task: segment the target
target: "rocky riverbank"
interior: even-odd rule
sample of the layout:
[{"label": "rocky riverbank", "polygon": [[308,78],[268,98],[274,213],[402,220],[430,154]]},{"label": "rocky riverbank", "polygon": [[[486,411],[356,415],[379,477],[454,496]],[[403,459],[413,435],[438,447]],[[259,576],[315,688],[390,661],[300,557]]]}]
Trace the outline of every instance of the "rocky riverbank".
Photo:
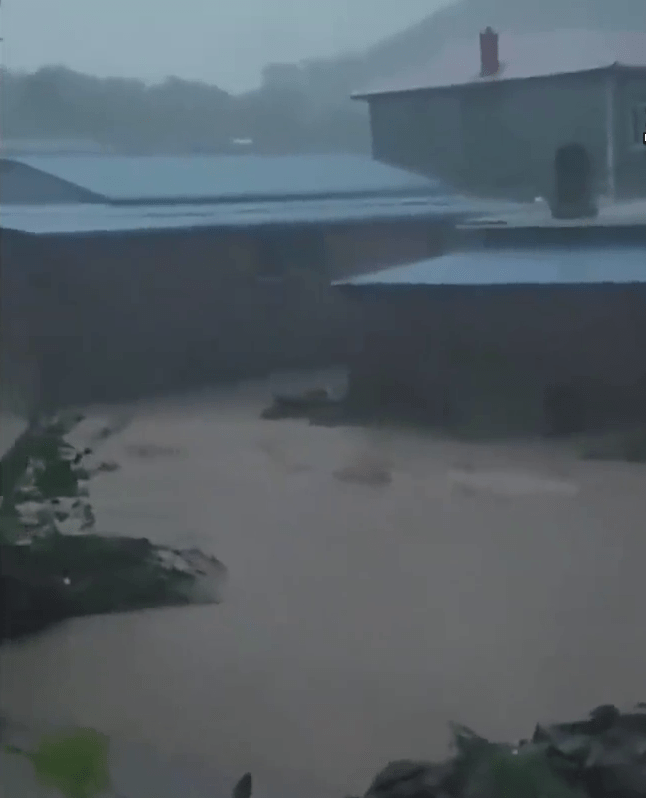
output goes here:
[{"label": "rocky riverbank", "polygon": [[0,464],[0,640],[13,639],[39,631],[58,621],[79,616],[194,603],[216,603],[221,600],[221,589],[226,577],[226,568],[216,559],[196,550],[179,550],[154,545],[148,540],[98,535],[90,497],[90,480],[95,473],[117,469],[118,464],[99,461],[93,448],[76,449],[66,438],[82,419],[77,413],[33,423],[6,454]]}]

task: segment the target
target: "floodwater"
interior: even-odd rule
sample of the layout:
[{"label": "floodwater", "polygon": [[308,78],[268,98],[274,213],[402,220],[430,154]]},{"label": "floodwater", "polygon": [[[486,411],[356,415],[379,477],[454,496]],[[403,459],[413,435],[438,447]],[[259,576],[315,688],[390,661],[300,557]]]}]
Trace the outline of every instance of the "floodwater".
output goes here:
[{"label": "floodwater", "polygon": [[646,699],[646,578],[646,467],[635,465],[585,462],[565,448],[542,442],[484,444],[445,441],[407,431],[312,427],[297,421],[267,422],[257,417],[272,388],[266,383],[121,409],[128,424],[104,443],[100,456],[120,462],[121,470],[97,476],[92,491],[100,531],[145,536],[162,543],[202,547],[223,560],[231,574],[224,605],[76,620],[24,643],[0,649],[0,706],[13,718],[37,723],[66,721],[94,726],[114,737],[221,774],[228,783],[250,769],[262,794],[289,796],[341,796],[364,790],[373,773],[390,759],[442,755],[451,719],[469,725],[488,737],[512,739],[530,734],[536,720],[569,719],[605,702],[630,703]]}]

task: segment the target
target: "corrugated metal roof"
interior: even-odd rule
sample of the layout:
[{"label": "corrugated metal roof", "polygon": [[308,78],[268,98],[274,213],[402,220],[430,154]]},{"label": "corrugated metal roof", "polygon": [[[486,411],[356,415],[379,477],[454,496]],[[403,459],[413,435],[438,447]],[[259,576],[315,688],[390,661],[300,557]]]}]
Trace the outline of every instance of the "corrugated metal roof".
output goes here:
[{"label": "corrugated metal roof", "polygon": [[470,252],[454,253],[337,282],[335,285],[364,286],[484,286],[613,283],[646,283],[646,245],[641,246],[573,247],[555,246],[543,248],[512,249],[508,248]]},{"label": "corrugated metal roof", "polygon": [[103,196],[109,201],[124,202],[194,201],[313,197],[379,194],[439,193],[443,190],[438,182],[373,160],[365,156],[333,154],[325,155],[265,156],[253,155],[209,156],[33,156],[14,159]]},{"label": "corrugated metal roof", "polygon": [[244,203],[204,205],[120,206],[89,204],[30,206],[26,205],[3,205],[0,225],[6,229],[35,234],[79,234],[97,232],[124,232],[128,231],[203,228],[242,228],[268,225],[339,224],[356,221],[419,219],[438,220],[444,218],[463,220],[485,212],[488,206],[493,213],[497,204],[455,196],[438,196],[402,199],[390,197],[369,199]]},{"label": "corrugated metal roof", "polygon": [[354,98],[368,98],[382,94],[406,92],[430,89],[568,74],[618,66],[646,68],[646,33],[620,33],[579,30],[560,30],[548,33],[526,34],[499,32],[499,54],[501,69],[494,77],[480,77],[480,46],[478,36],[448,43],[439,55],[409,74],[399,76],[354,94]]}]

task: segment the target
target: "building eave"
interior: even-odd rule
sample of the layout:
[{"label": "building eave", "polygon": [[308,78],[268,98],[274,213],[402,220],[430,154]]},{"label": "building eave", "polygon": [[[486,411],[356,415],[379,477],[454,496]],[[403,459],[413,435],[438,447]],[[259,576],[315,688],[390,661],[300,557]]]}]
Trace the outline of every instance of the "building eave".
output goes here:
[{"label": "building eave", "polygon": [[624,65],[618,62],[586,70],[548,74],[534,75],[523,77],[506,77],[502,76],[440,86],[423,86],[398,89],[355,92],[350,95],[351,100],[360,100],[368,102],[406,95],[420,95],[472,90],[494,85],[513,84],[530,81],[551,80],[576,77],[576,76],[589,77],[614,72],[646,73],[646,66],[634,66]]}]

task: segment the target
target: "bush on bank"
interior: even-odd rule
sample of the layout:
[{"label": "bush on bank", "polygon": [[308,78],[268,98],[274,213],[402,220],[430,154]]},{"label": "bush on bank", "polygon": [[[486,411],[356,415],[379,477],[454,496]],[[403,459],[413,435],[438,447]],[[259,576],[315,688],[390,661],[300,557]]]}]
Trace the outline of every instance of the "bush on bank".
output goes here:
[{"label": "bush on bank", "polygon": [[[181,550],[155,545],[149,540],[96,534],[94,513],[90,503],[88,482],[92,473],[85,460],[93,452],[88,448],[78,452],[65,438],[80,419],[72,414],[32,425],[0,462],[0,642],[38,632],[52,624],[73,617],[199,603],[217,603],[221,600],[220,589],[226,578],[226,568],[215,558],[196,550]],[[98,466],[95,471],[107,470]]]},{"label": "bush on bank", "polygon": [[[634,712],[622,713],[615,706],[607,705],[594,709],[586,720],[547,726],[537,725],[531,739],[514,744],[493,743],[462,726],[454,726],[452,754],[442,762],[404,761],[391,762],[376,776],[363,798],[646,798],[646,713],[642,704]],[[92,729],[77,729],[72,732],[46,736],[32,752],[6,745],[11,753],[29,757],[40,783],[56,790],[65,798],[97,798],[110,789],[108,761],[109,739]],[[251,774],[246,773],[232,789],[232,798],[250,798],[252,791]]]}]

